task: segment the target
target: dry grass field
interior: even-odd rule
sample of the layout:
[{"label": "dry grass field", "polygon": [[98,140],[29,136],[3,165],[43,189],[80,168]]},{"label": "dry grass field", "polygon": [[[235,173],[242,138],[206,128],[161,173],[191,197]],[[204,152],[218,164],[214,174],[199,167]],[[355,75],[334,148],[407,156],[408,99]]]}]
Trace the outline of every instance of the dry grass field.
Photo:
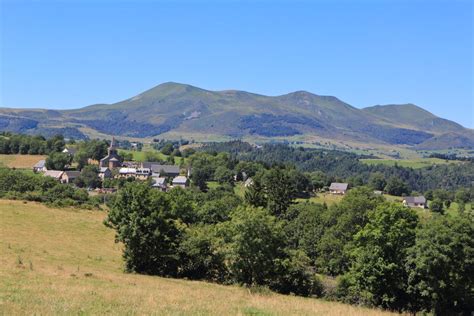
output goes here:
[{"label": "dry grass field", "polygon": [[114,234],[101,223],[105,216],[104,212],[69,209],[53,209],[40,204],[28,202],[0,200],[0,315],[37,314],[111,314],[208,315],[386,315],[390,314],[385,312],[320,300],[273,294],[254,294],[243,288],[236,286],[224,286],[207,283],[122,273],[121,246],[113,242]]},{"label": "dry grass field", "polygon": [[9,167],[9,168],[26,169],[31,169],[39,160],[46,159],[47,156],[43,155],[18,155],[20,154],[10,155],[0,154],[0,166]]}]

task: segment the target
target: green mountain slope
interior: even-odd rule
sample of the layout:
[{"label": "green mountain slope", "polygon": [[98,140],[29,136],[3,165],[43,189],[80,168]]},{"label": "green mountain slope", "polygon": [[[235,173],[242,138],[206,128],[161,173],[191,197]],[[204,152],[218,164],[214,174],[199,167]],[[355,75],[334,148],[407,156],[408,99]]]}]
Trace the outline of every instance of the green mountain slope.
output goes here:
[{"label": "green mountain slope", "polygon": [[265,139],[298,137],[307,138],[315,137],[346,142],[353,142],[390,145],[405,145],[414,146],[444,133],[454,132],[464,135],[470,139],[472,135],[466,133],[467,129],[453,122],[439,118],[424,110],[413,105],[399,105],[377,106],[360,110],[332,96],[322,96],[303,91],[299,91],[275,97],[234,90],[222,91],[210,91],[188,85],[169,82],[159,85],[136,96],[113,104],[97,104],[74,110],[55,111],[38,109],[0,109],[0,130],[50,134],[60,132],[76,138],[89,135],[112,135],[142,138],[147,137],[159,137],[165,133],[177,135],[203,135],[232,138],[247,137],[257,137]]},{"label": "green mountain slope", "polygon": [[429,112],[413,104],[402,104],[398,105],[394,104],[395,105],[378,105],[362,109],[362,110],[394,124],[402,124],[414,129],[429,131],[436,133],[459,132],[463,132],[464,128],[460,125],[454,122],[440,118]]}]

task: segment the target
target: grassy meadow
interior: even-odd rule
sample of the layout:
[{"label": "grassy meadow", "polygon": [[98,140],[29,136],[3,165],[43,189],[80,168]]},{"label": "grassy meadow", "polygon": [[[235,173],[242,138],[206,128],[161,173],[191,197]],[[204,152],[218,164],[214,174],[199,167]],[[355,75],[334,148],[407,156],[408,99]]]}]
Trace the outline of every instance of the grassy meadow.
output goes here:
[{"label": "grassy meadow", "polygon": [[315,299],[281,295],[272,293],[258,294],[237,286],[225,286],[202,282],[170,279],[157,277],[122,273],[121,245],[114,243],[114,233],[102,224],[106,212],[71,209],[53,209],[37,203],[5,200],[0,201],[0,315],[36,314],[155,314],[178,315],[188,314],[205,315],[389,315],[390,313]]},{"label": "grassy meadow", "polygon": [[456,164],[462,162],[456,161],[449,161],[437,158],[414,158],[412,159],[360,159],[360,161],[369,165],[375,165],[379,164],[383,165],[392,166],[399,165],[397,166],[412,168],[416,169],[435,165],[448,164]]},{"label": "grassy meadow", "polygon": [[[119,150],[119,154],[123,152],[124,153],[131,153],[133,157],[133,160],[139,162],[143,162],[147,161],[146,154],[147,152],[151,152],[156,157],[165,162],[168,157],[169,156],[165,155],[159,151],[149,148],[147,148],[141,151],[127,150],[121,149]],[[186,162],[186,158],[180,157],[174,157],[175,161],[175,164],[179,165],[183,162],[182,161]]]},{"label": "grassy meadow", "polygon": [[335,195],[328,193],[317,193],[317,195],[309,198],[307,199],[297,199],[298,202],[304,202],[306,201],[316,203],[322,203],[320,204],[326,203],[327,205],[331,205],[337,203],[341,201],[343,197],[343,195]]}]

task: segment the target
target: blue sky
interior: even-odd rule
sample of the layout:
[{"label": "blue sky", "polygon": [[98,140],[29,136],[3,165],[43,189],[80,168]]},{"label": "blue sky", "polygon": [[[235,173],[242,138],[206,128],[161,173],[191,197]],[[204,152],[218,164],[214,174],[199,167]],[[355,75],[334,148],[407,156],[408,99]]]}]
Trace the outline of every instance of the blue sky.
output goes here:
[{"label": "blue sky", "polygon": [[318,94],[333,95],[357,107],[395,103],[415,103],[442,117],[454,120],[468,127],[474,128],[473,1],[376,0],[352,1],[171,1],[43,1],[1,0],[1,65],[0,106],[13,107],[75,108],[97,103],[110,103],[131,97],[160,83],[171,81],[191,84],[210,90],[236,89],[271,95],[278,95],[297,90],[305,90]]}]

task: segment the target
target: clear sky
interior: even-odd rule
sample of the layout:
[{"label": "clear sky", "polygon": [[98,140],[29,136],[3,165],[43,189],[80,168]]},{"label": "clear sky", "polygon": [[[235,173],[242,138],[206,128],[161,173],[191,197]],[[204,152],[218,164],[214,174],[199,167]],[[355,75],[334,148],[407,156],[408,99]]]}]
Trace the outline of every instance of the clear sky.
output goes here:
[{"label": "clear sky", "polygon": [[395,103],[415,103],[442,117],[456,121],[474,129],[473,1],[440,0],[266,1],[77,1],[41,1],[1,0],[1,65],[0,106],[15,107],[75,108],[97,103],[110,103],[131,97],[158,84],[169,81],[186,83],[212,90],[236,89],[270,95],[278,95],[297,90],[305,90],[318,94],[333,95],[357,107]]}]

